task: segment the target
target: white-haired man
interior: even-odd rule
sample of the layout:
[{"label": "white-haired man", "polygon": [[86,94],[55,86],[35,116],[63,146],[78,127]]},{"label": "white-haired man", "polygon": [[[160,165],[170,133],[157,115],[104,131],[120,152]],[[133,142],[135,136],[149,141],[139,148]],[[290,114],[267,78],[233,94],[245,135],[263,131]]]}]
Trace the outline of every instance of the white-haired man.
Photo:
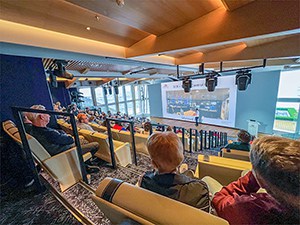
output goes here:
[{"label": "white-haired man", "polygon": [[[62,131],[60,131],[47,127],[50,120],[50,115],[45,113],[28,113],[27,116],[32,123],[31,129],[27,132],[37,139],[40,143],[48,152],[52,156],[58,154],[67,150],[75,146],[73,137],[68,135]],[[82,149],[82,154],[89,152],[93,155],[97,152],[99,145],[96,141],[91,143],[81,145]],[[30,108],[34,109],[45,110],[45,107],[42,105],[34,105]],[[94,167],[88,166],[88,170],[89,168],[91,173],[93,169],[97,169]]]}]

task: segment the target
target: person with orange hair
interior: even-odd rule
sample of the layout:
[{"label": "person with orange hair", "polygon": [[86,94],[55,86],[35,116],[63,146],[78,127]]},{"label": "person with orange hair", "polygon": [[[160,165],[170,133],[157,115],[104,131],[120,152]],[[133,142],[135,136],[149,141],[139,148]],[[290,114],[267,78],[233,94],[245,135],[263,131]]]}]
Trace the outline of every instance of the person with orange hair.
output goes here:
[{"label": "person with orange hair", "polygon": [[84,113],[79,113],[77,116],[78,121],[77,123],[77,127],[83,129],[91,131],[94,131],[94,129],[88,124],[89,120],[86,114]]},{"label": "person with orange hair", "polygon": [[183,153],[183,147],[182,143],[178,137],[174,132],[164,132],[160,133],[154,133],[148,138],[147,145],[148,151],[150,155],[152,164],[154,168],[154,171],[148,171],[139,179],[139,186],[162,195],[166,196],[192,206],[208,212],[209,210],[209,197],[208,188],[205,182],[179,173],[179,167],[184,158]]}]

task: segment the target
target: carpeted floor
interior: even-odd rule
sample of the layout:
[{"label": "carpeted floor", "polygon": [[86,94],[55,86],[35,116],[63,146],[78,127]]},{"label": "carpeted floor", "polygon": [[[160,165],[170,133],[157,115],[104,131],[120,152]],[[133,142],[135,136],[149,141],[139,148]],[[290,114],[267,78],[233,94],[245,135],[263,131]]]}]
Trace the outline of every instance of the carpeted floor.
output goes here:
[{"label": "carpeted floor", "polygon": [[[94,190],[96,190],[102,180],[107,177],[117,178],[127,182],[135,185],[142,174],[147,171],[152,169],[151,161],[149,156],[142,154],[138,153],[137,156],[138,161],[138,165],[131,164],[125,167],[118,166],[116,170],[106,165],[108,164],[102,161],[97,164],[100,166],[100,172],[92,174],[91,179],[90,187]],[[91,195],[94,193],[86,189],[80,184],[75,185],[61,194],[77,209],[81,212],[89,219],[95,224],[99,225],[104,224],[110,224],[110,222],[105,216],[99,209],[92,200]],[[191,153],[185,152],[185,156],[184,163],[187,163],[190,169],[195,170],[197,165],[197,157],[199,153],[202,154],[217,155],[217,151],[206,151],[208,152]],[[60,191],[58,183],[46,173],[42,171],[41,175],[57,190]]]},{"label": "carpeted floor", "polygon": [[0,224],[7,225],[31,225],[40,224],[38,225],[47,224],[51,225],[54,224],[59,224],[78,225],[80,224],[70,212],[47,190],[43,193],[39,194],[35,194],[32,192],[27,192],[23,190],[16,190],[6,193],[5,197],[1,197],[0,220]]}]

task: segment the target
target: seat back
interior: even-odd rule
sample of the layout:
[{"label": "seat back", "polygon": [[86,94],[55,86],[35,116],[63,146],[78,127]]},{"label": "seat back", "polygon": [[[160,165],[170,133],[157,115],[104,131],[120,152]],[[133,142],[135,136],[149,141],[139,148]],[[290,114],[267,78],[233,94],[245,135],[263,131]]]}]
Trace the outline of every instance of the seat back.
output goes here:
[{"label": "seat back", "polygon": [[[35,138],[30,135],[26,134],[28,142],[31,152],[34,157],[43,167],[46,170],[50,173],[52,177],[58,181],[61,189],[63,191],[70,187],[82,179],[81,170],[76,148],[73,148],[61,153],[51,157],[51,156],[47,151]],[[21,145],[22,143],[18,129],[12,121],[4,121],[3,126],[4,130],[17,142]]]},{"label": "seat back", "polygon": [[220,218],[188,205],[136,186],[129,184],[125,182],[121,183],[117,180],[110,178],[105,178],[100,184],[92,198],[96,204],[112,222],[114,224],[119,224],[128,218],[136,221],[142,224],[200,224],[228,225],[228,222]]},{"label": "seat back", "polygon": [[[2,122],[2,124],[3,130],[15,141],[19,144],[22,145],[22,142],[18,129],[13,121],[9,120]],[[27,135],[27,139],[29,136],[30,135]]]},{"label": "seat back", "polygon": [[107,131],[107,127],[103,126],[93,123],[89,123],[89,124],[94,130],[99,132],[103,132],[103,133]]},{"label": "seat back", "polygon": [[[99,143],[99,148],[95,155],[96,156],[107,162],[111,162],[110,148],[109,145],[108,135],[102,133],[89,131],[88,130],[80,129],[79,134],[85,137],[85,139],[89,141],[90,142],[95,142]],[[118,141],[113,140],[114,149],[116,162],[123,166],[125,166],[130,163],[132,163],[129,143],[126,143]]]},{"label": "seat back", "polygon": [[226,158],[215,156],[210,156],[209,158],[209,162],[205,161],[204,160],[204,156],[199,154],[198,159],[198,165],[196,171],[196,176],[201,179],[206,176],[209,176],[215,179],[220,182],[223,186],[227,185],[233,181],[235,181],[241,176],[241,172],[245,170],[251,170],[252,167],[250,162]]},{"label": "seat back", "polygon": [[222,156],[226,158],[236,159],[239,160],[247,161],[249,162],[250,160],[249,153],[248,151],[244,151],[231,149],[229,153],[226,149],[222,149]]}]

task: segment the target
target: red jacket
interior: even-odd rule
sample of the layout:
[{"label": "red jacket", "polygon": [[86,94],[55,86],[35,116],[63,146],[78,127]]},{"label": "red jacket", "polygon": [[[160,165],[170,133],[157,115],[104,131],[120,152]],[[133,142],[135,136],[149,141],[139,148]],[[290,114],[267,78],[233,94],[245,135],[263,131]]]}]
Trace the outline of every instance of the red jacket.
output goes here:
[{"label": "red jacket", "polygon": [[223,218],[227,220],[231,225],[252,224],[298,224],[299,220],[299,215],[295,216],[296,214],[291,213],[273,198],[273,197],[266,193],[256,193],[260,187],[257,182],[251,171],[244,176],[240,178],[236,181],[231,183],[227,186],[222,188],[220,192],[216,193],[212,201],[212,203],[218,215]]}]

